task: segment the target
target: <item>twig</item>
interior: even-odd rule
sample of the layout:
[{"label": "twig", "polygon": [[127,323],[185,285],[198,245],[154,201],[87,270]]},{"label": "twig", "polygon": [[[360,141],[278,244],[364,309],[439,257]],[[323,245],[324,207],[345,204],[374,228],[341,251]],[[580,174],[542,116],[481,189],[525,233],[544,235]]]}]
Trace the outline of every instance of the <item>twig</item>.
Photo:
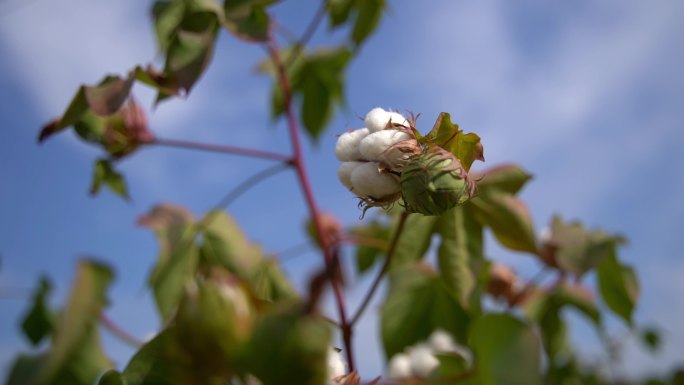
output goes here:
[{"label": "twig", "polygon": [[265,151],[234,146],[226,145],[221,145],[193,142],[189,141],[159,138],[155,138],[154,140],[144,143],[148,145],[158,145],[162,146],[180,148],[197,150],[211,152],[215,152],[227,154],[232,154],[250,157],[278,161],[287,163],[291,163],[292,159],[287,155]]},{"label": "twig", "polygon": [[98,317],[101,324],[115,336],[122,340],[124,342],[136,348],[140,348],[145,343],[125,331],[113,322],[104,312],[100,312]]},{"label": "twig", "polygon": [[400,237],[404,227],[407,218],[410,213],[403,211],[400,217],[398,226],[391,243],[387,255],[383,264],[358,310],[354,315],[351,322],[352,326],[357,323],[369,304],[373,296],[377,290],[383,277],[388,271]]},{"label": "twig", "polygon": [[320,219],[320,214],[305,167],[298,124],[292,105],[292,93],[284,64],[281,59],[279,49],[276,41],[271,32],[266,47],[277,70],[277,79],[283,95],[285,113],[293,150],[293,164],[305,198],[317,234],[320,234],[320,240],[326,265],[326,269],[329,273],[329,278],[337,305],[344,343],[350,372],[355,370],[353,349],[351,341],[352,337],[352,326],[347,322],[345,303],[340,286],[332,273],[336,270],[333,267],[335,262],[330,245],[330,240],[324,235],[323,226]]},{"label": "twig", "polygon": [[383,239],[347,234],[349,235],[344,235],[340,238],[339,243],[346,243],[353,244],[359,246],[363,246],[375,248],[385,251],[387,251],[389,245],[387,241]]},{"label": "twig", "polygon": [[290,68],[290,67],[301,53],[303,49],[313,36],[316,30],[324,18],[327,4],[327,0],[321,0],[319,6],[319,7],[310,22],[303,34],[294,46],[294,50],[287,60],[285,64],[285,68]]}]

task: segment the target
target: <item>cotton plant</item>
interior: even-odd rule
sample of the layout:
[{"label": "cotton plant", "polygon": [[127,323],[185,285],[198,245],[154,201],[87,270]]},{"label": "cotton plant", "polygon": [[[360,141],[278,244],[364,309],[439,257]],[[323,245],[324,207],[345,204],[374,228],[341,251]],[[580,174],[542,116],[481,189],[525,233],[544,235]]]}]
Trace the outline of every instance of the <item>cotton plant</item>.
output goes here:
[{"label": "cotton plant", "polygon": [[454,342],[453,338],[448,333],[441,329],[437,329],[430,335],[428,339],[406,348],[401,352],[396,354],[389,360],[386,373],[388,379],[400,381],[415,378],[426,378],[431,376],[440,364],[439,355],[456,355],[462,357],[465,362],[469,364],[472,358],[470,352],[466,349]]},{"label": "cotton plant", "polygon": [[377,107],[368,112],[364,119],[365,127],[349,131],[339,136],[335,149],[335,154],[342,163],[338,170],[339,181],[360,199],[360,205],[365,209],[376,206],[388,207],[400,200],[408,212],[416,212],[428,215],[438,215],[453,207],[466,201],[475,194],[475,184],[460,160],[451,152],[442,147],[458,135],[459,131],[455,130],[452,136],[440,142],[440,127],[436,125],[431,133],[424,137],[416,130],[416,118],[409,119],[398,113]]}]

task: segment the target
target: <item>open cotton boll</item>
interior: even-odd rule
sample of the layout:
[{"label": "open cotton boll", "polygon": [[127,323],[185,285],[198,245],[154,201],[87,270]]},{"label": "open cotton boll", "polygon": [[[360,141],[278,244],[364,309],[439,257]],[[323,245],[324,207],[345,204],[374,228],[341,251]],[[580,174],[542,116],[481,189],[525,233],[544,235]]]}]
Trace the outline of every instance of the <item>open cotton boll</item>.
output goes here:
[{"label": "open cotton boll", "polygon": [[390,360],[388,364],[387,375],[388,379],[399,380],[404,379],[412,377],[411,361],[408,355],[404,353],[396,353]]},{"label": "open cotton boll", "polygon": [[351,175],[354,169],[366,162],[350,161],[347,162],[343,162],[340,166],[338,170],[338,177],[341,183],[349,189],[351,190],[352,188]]},{"label": "open cotton boll", "polygon": [[369,134],[369,130],[366,128],[362,128],[341,134],[336,142],[335,153],[337,158],[342,161],[353,161],[364,160],[359,150],[359,142]]},{"label": "open cotton boll", "polygon": [[370,132],[375,132],[386,129],[391,120],[392,125],[400,124],[406,127],[410,126],[408,120],[400,114],[395,112],[387,111],[381,108],[377,107],[368,112],[364,120],[365,123]]},{"label": "open cotton boll", "polygon": [[429,344],[432,349],[436,352],[455,352],[457,349],[456,345],[453,339],[450,334],[443,330],[439,329],[433,331],[429,338]]},{"label": "open cotton boll", "polygon": [[428,377],[434,369],[439,366],[439,361],[435,356],[429,345],[423,344],[418,344],[410,349],[409,354],[411,369],[413,374],[422,377]]},{"label": "open cotton boll", "polygon": [[361,154],[366,160],[373,161],[378,161],[382,160],[383,153],[391,146],[399,142],[410,139],[412,137],[407,133],[397,130],[382,130],[370,134],[361,140],[358,147]]},{"label": "open cotton boll", "polygon": [[362,164],[352,170],[351,179],[352,191],[357,195],[361,197],[370,197],[377,200],[396,194],[400,191],[400,185],[397,179],[394,175],[380,171],[380,164],[376,162],[367,162]]},{"label": "open cotton boll", "polygon": [[337,380],[336,382],[335,379],[346,374],[346,364],[338,350],[330,346],[327,356],[327,370],[328,384],[337,384]]}]

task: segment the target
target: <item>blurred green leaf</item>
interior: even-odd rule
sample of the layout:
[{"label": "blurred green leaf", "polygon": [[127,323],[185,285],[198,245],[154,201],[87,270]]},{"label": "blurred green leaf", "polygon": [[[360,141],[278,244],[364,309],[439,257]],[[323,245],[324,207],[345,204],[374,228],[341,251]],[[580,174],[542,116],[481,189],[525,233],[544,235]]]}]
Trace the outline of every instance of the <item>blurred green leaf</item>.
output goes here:
[{"label": "blurred green leaf", "polygon": [[642,342],[648,349],[652,352],[659,350],[662,344],[662,339],[660,330],[656,328],[652,327],[648,327],[641,330],[639,334]]},{"label": "blurred green leaf", "polygon": [[437,258],[440,274],[447,286],[459,300],[462,306],[468,308],[471,295],[476,285],[475,276],[471,268],[473,260],[483,260],[483,249],[482,228],[463,207],[455,207],[440,216],[435,226],[441,237],[441,241],[438,251]]},{"label": "blurred green leaf", "polygon": [[[365,273],[373,266],[378,258],[386,252],[390,242],[391,234],[390,226],[382,223],[377,220],[372,220],[360,226],[353,227],[348,232],[361,240],[372,240],[374,244],[378,243],[378,246],[362,243],[357,246],[356,251],[356,268],[358,273]],[[384,243],[385,247],[378,247]]]},{"label": "blurred green leaf", "polygon": [[[432,237],[435,230],[435,226],[438,217],[434,216],[425,216],[421,214],[409,214],[405,222],[404,230],[399,239],[397,244],[390,268],[393,269],[407,265],[413,265],[414,263],[423,259],[431,243]],[[395,224],[392,228],[396,228]]]},{"label": "blurred green leaf", "polygon": [[515,164],[505,164],[488,169],[480,174],[475,174],[475,179],[479,181],[477,184],[479,191],[485,193],[492,190],[502,191],[511,194],[517,194],[526,183],[533,178],[532,176]]},{"label": "blurred green leaf", "polygon": [[21,323],[21,327],[24,334],[34,346],[38,345],[44,338],[52,334],[54,328],[55,316],[47,304],[47,299],[52,291],[52,285],[46,277],[41,277],[39,285],[33,294],[32,305],[31,309],[26,315]]},{"label": "blurred green leaf", "polygon": [[568,271],[578,276],[582,276],[588,271],[599,265],[612,254],[614,254],[617,245],[623,242],[622,238],[618,236],[610,235],[601,231],[587,231],[580,222],[564,223],[560,217],[556,216],[552,219],[551,230],[551,238],[548,243],[555,248],[554,256],[555,260],[561,269]]},{"label": "blurred green leaf", "polygon": [[464,134],[457,125],[451,122],[450,113],[441,112],[432,129],[425,137],[428,141],[441,147],[455,156],[461,163],[467,172],[475,160],[484,161],[483,148],[479,136],[473,133]]},{"label": "blurred green leaf", "polygon": [[154,231],[159,241],[159,255],[158,260],[149,277],[148,282],[154,293],[157,306],[163,320],[168,320],[173,313],[184,292],[186,283],[192,281],[198,265],[198,249],[195,243],[196,232],[194,220],[192,214],[182,207],[169,204],[162,204],[153,208],[150,212],[139,219],[138,224],[149,228]]},{"label": "blurred green leaf", "polygon": [[358,14],[352,30],[351,39],[358,47],[376,30],[380,22],[384,10],[386,6],[385,0],[356,0],[356,5],[358,10]]},{"label": "blurred green leaf", "polygon": [[471,209],[476,220],[481,224],[491,228],[497,240],[504,246],[513,250],[533,253],[537,252],[536,238],[531,216],[525,203],[512,195],[499,190],[487,190],[471,200],[467,204]]},{"label": "blurred green leaf", "polygon": [[476,368],[482,385],[534,385],[542,383],[540,375],[541,367],[541,354],[539,341],[532,327],[510,315],[489,313],[482,316],[474,321],[470,331],[470,342],[476,357]]},{"label": "blurred green leaf", "polygon": [[216,210],[208,213],[206,217],[208,225],[203,227],[202,231],[203,237],[203,241],[200,250],[202,262],[211,265],[217,265],[222,266],[243,279],[247,279],[262,259],[262,251],[260,247],[251,243],[248,239],[246,235],[233,218],[225,212]]},{"label": "blurred green leaf", "polygon": [[224,2],[225,16],[224,24],[228,30],[237,37],[243,39],[250,41],[260,41],[262,42],[267,40],[270,27],[270,19],[263,4],[271,2],[261,1],[243,1],[227,0]]},{"label": "blurred green leaf", "polygon": [[277,302],[290,300],[298,298],[298,294],[280,267],[277,259],[265,259],[259,263],[254,270],[249,281],[251,283],[256,296],[261,299],[271,302]]},{"label": "blurred green leaf", "polygon": [[439,276],[424,266],[418,265],[408,265],[390,274],[390,287],[388,296],[381,310],[381,331],[386,357],[391,357],[405,348],[418,342],[426,340],[435,329],[443,329],[462,342],[466,340],[469,318],[456,297]]},{"label": "blurred green leaf", "polygon": [[98,381],[98,385],[128,385],[124,379],[121,373],[115,370],[109,370],[102,375]]},{"label": "blurred green leaf", "polygon": [[129,197],[126,185],[126,181],[122,175],[112,168],[110,160],[105,159],[100,159],[96,161],[90,190],[91,195],[97,195],[104,184],[106,186],[115,194],[125,199],[129,199]]},{"label": "blurred green leaf", "polygon": [[265,385],[322,385],[326,383],[327,361],[331,332],[328,324],[320,318],[315,318],[301,313],[297,306],[284,309],[279,309],[263,317],[257,324],[245,358],[248,371],[256,376]]},{"label": "blurred green leaf", "polygon": [[612,311],[623,319],[630,325],[632,324],[632,315],[639,292],[639,288],[637,279],[633,269],[629,266],[621,264],[617,259],[615,248],[613,248],[608,256],[598,265],[597,272],[597,276],[599,291],[604,302],[608,307]]},{"label": "blurred green leaf", "polygon": [[98,323],[98,316],[107,303],[106,292],[113,278],[113,273],[108,266],[89,260],[84,260],[79,263],[75,279],[66,305],[57,320],[51,346],[46,353],[36,357],[20,356],[11,371],[8,385],[91,385],[102,372],[112,367],[112,363],[105,355],[100,345]]},{"label": "blurred green leaf", "polygon": [[167,385],[178,384],[174,371],[179,364],[172,359],[176,348],[174,344],[173,333],[173,327],[162,331],[138,350],[128,363],[122,374],[125,381],[126,385]]},{"label": "blurred green leaf", "polygon": [[154,2],[151,10],[158,46],[162,52],[166,52],[168,49],[175,34],[175,31],[178,27],[186,11],[186,1],[180,1],[176,0],[172,1],[163,0]]}]

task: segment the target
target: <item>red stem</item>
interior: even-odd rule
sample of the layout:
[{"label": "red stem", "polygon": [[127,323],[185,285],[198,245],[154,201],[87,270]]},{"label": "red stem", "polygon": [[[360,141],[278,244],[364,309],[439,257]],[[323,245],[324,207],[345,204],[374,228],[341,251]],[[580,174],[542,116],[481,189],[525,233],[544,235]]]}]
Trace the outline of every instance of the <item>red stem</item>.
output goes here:
[{"label": "red stem", "polygon": [[254,149],[240,147],[236,146],[200,143],[182,140],[156,138],[145,144],[152,144],[171,147],[190,149],[228,154],[233,154],[256,158],[265,159],[289,163],[293,163],[293,159],[287,155]]},{"label": "red stem", "polygon": [[[331,252],[330,241],[325,235],[320,218],[320,211],[317,205],[311,185],[306,171],[297,120],[292,108],[292,94],[285,67],[281,59],[276,41],[270,32],[267,47],[270,56],[277,69],[279,84],[284,97],[284,107],[293,150],[292,164],[294,165],[307,205],[313,220],[316,233],[321,235],[320,240],[328,272],[332,273],[335,261]],[[355,371],[354,358],[352,346],[352,328],[346,317],[345,302],[338,281],[329,273],[329,277],[337,305],[345,349],[350,372]]]},{"label": "red stem", "polygon": [[112,321],[104,312],[99,312],[99,319],[100,323],[114,335],[121,339],[123,341],[136,348],[140,348],[144,343],[135,337],[131,335],[125,331]]}]

